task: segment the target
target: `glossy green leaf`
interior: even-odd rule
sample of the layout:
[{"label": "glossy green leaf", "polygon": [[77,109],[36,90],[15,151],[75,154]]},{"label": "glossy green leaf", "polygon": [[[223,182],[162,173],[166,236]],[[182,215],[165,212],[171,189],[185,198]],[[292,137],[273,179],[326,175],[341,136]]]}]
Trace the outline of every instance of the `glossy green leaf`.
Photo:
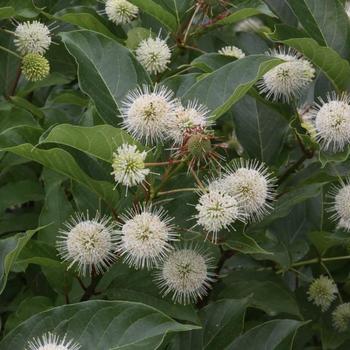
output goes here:
[{"label": "glossy green leaf", "polygon": [[42,142],[45,143],[55,143],[73,147],[90,155],[108,162],[112,162],[112,155],[119,146],[124,143],[135,144],[135,142],[130,135],[125,132],[124,130],[115,128],[109,125],[103,125],[91,127],[83,127],[66,124],[62,124],[53,128],[47,136]]},{"label": "glossy green leaf", "polygon": [[236,339],[233,343],[228,346],[225,350],[251,350],[262,349],[277,350],[292,349],[295,334],[297,331],[304,323],[299,321],[285,319],[287,320],[273,320],[262,324],[248,331]]},{"label": "glossy green leaf", "polygon": [[79,31],[61,33],[61,37],[69,52],[76,60],[78,67],[78,76],[81,89],[84,92],[94,101],[96,108],[102,119],[111,124],[116,125],[119,120],[117,116],[122,101],[127,93],[138,86],[139,84],[148,83],[149,79],[147,74],[128,49],[119,44],[115,41],[98,33],[83,30]]},{"label": "glossy green leaf", "polygon": [[176,31],[177,26],[177,22],[175,17],[163,7],[152,0],[145,1],[141,0],[130,0],[130,2],[137,6],[139,8],[146,13],[154,18],[170,30],[172,31]]},{"label": "glossy green leaf", "polygon": [[40,228],[34,230],[30,230],[25,233],[19,233],[16,235],[0,240],[0,295],[4,291],[10,270],[22,250],[34,234],[40,230]]},{"label": "glossy green leaf", "polygon": [[217,70],[211,73],[193,85],[185,94],[184,100],[197,99],[211,110],[215,118],[219,118],[223,114],[233,105],[248,92],[251,87],[256,83],[263,74],[281,62],[279,59],[271,59],[271,57],[260,55],[252,55],[228,64]]},{"label": "glossy green leaf", "polygon": [[38,314],[23,323],[6,336],[0,344],[1,350],[23,349],[29,339],[40,336],[45,332],[50,331],[61,334],[66,334],[69,339],[74,338],[85,350],[134,350],[138,349],[153,350],[160,346],[167,333],[188,331],[198,327],[189,324],[185,325],[177,322],[155,309],[140,303],[116,301],[90,301],[82,303],[62,306]]}]

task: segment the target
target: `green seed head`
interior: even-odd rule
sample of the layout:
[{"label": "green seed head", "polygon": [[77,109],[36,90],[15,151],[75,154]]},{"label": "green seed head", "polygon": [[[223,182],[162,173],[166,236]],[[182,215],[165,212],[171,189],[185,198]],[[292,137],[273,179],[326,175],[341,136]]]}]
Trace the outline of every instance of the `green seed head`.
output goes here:
[{"label": "green seed head", "polygon": [[33,82],[42,80],[48,76],[50,69],[49,63],[47,59],[41,55],[36,53],[29,53],[23,57],[22,62],[22,73],[26,79]]},{"label": "green seed head", "polygon": [[187,144],[189,152],[191,155],[197,158],[200,158],[204,156],[209,153],[212,149],[211,141],[207,137],[207,136],[199,134],[195,134],[190,137]]}]

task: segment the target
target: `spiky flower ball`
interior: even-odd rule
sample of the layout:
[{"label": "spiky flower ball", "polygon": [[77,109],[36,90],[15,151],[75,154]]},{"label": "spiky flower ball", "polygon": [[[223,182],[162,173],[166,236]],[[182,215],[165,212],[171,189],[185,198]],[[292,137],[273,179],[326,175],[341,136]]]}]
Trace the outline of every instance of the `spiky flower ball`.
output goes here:
[{"label": "spiky flower ball", "polygon": [[339,186],[333,186],[330,191],[329,196],[331,199],[331,207],[328,211],[334,212],[330,219],[336,220],[339,228],[343,228],[347,231],[350,231],[350,185],[349,180],[345,180],[347,181]]},{"label": "spiky flower ball", "polygon": [[316,135],[316,139],[324,150],[330,150],[334,152],[341,151],[350,144],[350,96],[346,94],[343,94],[339,96],[334,92],[327,95],[326,101],[319,97],[319,103],[315,103],[313,107],[308,114],[309,121],[314,125]]},{"label": "spiky flower ball", "polygon": [[239,48],[235,46],[225,46],[218,51],[218,53],[225,56],[232,57],[239,59],[243,58],[245,57],[245,53]]},{"label": "spiky flower ball", "polygon": [[271,202],[275,196],[275,185],[276,179],[271,174],[266,166],[262,163],[256,160],[248,160],[241,159],[234,161],[232,166],[227,171],[227,173],[220,182],[224,192],[225,192],[239,199],[241,208],[247,217],[252,221],[259,221],[272,210]]},{"label": "spiky flower ball", "polygon": [[31,22],[26,22],[18,24],[16,28],[14,33],[15,37],[14,42],[17,49],[23,56],[30,53],[34,53],[42,55],[46,52],[49,47],[51,43],[51,39],[50,32],[49,28],[44,24],[37,21]]},{"label": "spiky flower ball", "polygon": [[35,53],[29,53],[22,58],[22,64],[21,69],[24,77],[28,80],[34,82],[42,80],[47,77],[50,71],[50,66],[48,60],[44,57],[39,54]]},{"label": "spiky flower ball", "polygon": [[136,145],[123,144],[113,153],[113,157],[112,164],[113,170],[112,174],[114,177],[117,184],[121,184],[128,187],[134,186],[139,184],[143,182],[150,171],[149,169],[145,168],[145,160],[147,155],[146,151],[139,152]]},{"label": "spiky flower ball", "polygon": [[236,32],[256,32],[260,30],[263,26],[263,22],[258,18],[254,17],[252,17],[243,20],[237,23],[234,28]]},{"label": "spiky flower ball", "polygon": [[142,268],[152,268],[162,261],[172,248],[170,242],[176,240],[178,235],[174,232],[174,228],[171,224],[172,218],[168,217],[166,213],[163,209],[155,209],[150,206],[145,206],[141,207],[137,207],[131,210],[125,215],[121,217],[123,222],[120,226],[118,248],[118,252],[124,257],[124,261],[137,269]]},{"label": "spiky flower ball", "polygon": [[344,332],[348,330],[350,325],[350,303],[348,302],[349,303],[344,303],[339,305],[333,312],[332,315],[332,319],[334,328],[340,332]]},{"label": "spiky flower ball", "polygon": [[210,111],[205,106],[200,104],[196,101],[189,101],[186,106],[178,105],[174,112],[173,117],[168,124],[168,128],[170,137],[174,140],[175,144],[179,144],[183,142],[185,136],[189,133],[194,129],[204,129],[212,124],[209,118]]},{"label": "spiky flower ball", "polygon": [[319,278],[313,280],[309,288],[308,292],[308,300],[313,302],[316,306],[320,307],[322,312],[327,311],[332,303],[336,298],[337,291],[337,287],[333,280],[326,276],[321,275]]},{"label": "spiky flower ball", "polygon": [[212,233],[212,241],[217,242],[217,234],[220,230],[225,229],[232,225],[237,220],[244,221],[244,217],[240,208],[240,204],[236,197],[215,189],[209,189],[209,191],[204,193],[200,196],[198,204],[196,206],[197,213],[194,217],[197,221],[197,225],[202,226],[208,233]]},{"label": "spiky flower ball", "polygon": [[130,22],[137,17],[138,13],[138,7],[126,0],[107,0],[105,4],[105,11],[108,19],[118,25],[125,24]]},{"label": "spiky flower ball", "polygon": [[168,295],[170,293],[174,302],[184,304],[195,302],[203,297],[207,292],[210,287],[210,283],[214,281],[215,274],[211,271],[213,268],[212,263],[212,259],[204,253],[195,248],[188,247],[190,248],[177,249],[170,253],[166,258],[156,276],[156,282],[160,288],[164,296]]},{"label": "spiky flower ball", "polygon": [[82,347],[72,339],[67,341],[66,336],[61,338],[55,334],[49,332],[44,334],[40,337],[33,339],[27,343],[25,350],[77,350]]},{"label": "spiky flower ball", "polygon": [[75,266],[78,272],[84,276],[93,273],[101,273],[107,269],[116,259],[115,253],[117,248],[117,234],[115,229],[116,225],[110,217],[102,217],[97,213],[95,217],[90,219],[88,213],[86,216],[78,213],[65,223],[64,228],[60,230],[57,243],[57,247],[60,257],[69,264],[68,268]]},{"label": "spiky flower ball", "polygon": [[268,53],[271,57],[275,57],[286,61],[273,68],[266,73],[265,74],[258,84],[261,93],[266,94],[266,97],[275,101],[281,99],[286,102],[288,102],[292,99],[299,96],[305,87],[311,83],[315,76],[315,70],[311,63],[300,55],[299,53],[291,49],[279,48],[281,49],[273,50]]},{"label": "spiky flower ball", "polygon": [[149,73],[156,74],[164,72],[167,68],[170,61],[171,56],[171,52],[165,40],[161,39],[159,36],[155,38],[150,37],[141,41],[139,45],[136,50],[136,57],[139,61]]},{"label": "spiky flower ball", "polygon": [[176,102],[172,99],[173,95],[173,92],[162,86],[163,87],[156,86],[154,90],[152,91],[149,86],[144,85],[128,93],[122,105],[123,128],[127,130],[133,137],[140,140],[144,140],[147,144],[162,141],[168,137],[168,123],[173,118]]}]

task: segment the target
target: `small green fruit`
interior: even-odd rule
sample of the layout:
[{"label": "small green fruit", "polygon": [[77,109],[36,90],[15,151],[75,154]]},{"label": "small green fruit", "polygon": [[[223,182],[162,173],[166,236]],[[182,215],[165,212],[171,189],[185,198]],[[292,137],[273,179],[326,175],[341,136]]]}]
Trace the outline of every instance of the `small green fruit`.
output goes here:
[{"label": "small green fruit", "polygon": [[200,158],[204,156],[209,153],[212,149],[212,147],[211,142],[206,135],[196,134],[190,137],[187,143],[188,149],[190,154],[196,158]]},{"label": "small green fruit", "polygon": [[50,69],[49,63],[47,59],[41,55],[36,53],[29,53],[23,57],[22,61],[22,65],[21,69],[24,76],[27,80],[35,82],[42,80],[48,76]]}]

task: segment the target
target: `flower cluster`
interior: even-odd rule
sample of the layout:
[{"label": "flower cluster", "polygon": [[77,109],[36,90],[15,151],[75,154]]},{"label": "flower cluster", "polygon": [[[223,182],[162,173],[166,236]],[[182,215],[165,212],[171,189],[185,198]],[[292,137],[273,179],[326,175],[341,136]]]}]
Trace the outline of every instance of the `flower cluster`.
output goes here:
[{"label": "flower cluster", "polygon": [[18,24],[13,35],[15,36],[14,42],[17,49],[23,57],[22,58],[22,64],[21,69],[25,78],[30,81],[36,82],[37,81],[42,80],[48,76],[50,69],[49,61],[43,56],[48,49],[51,43],[51,34],[49,28],[45,25],[37,21],[27,22]]},{"label": "flower cluster", "polygon": [[194,216],[197,220],[197,224],[202,226],[206,231],[213,234],[212,239],[215,243],[217,239],[217,234],[220,230],[232,226],[237,220],[242,222],[251,221],[259,221],[272,210],[272,202],[275,196],[275,179],[269,172],[267,167],[262,163],[256,160],[247,160],[241,159],[232,163],[232,167],[226,169],[223,176],[208,183],[208,190],[200,196],[199,203],[196,207],[198,213]]}]

